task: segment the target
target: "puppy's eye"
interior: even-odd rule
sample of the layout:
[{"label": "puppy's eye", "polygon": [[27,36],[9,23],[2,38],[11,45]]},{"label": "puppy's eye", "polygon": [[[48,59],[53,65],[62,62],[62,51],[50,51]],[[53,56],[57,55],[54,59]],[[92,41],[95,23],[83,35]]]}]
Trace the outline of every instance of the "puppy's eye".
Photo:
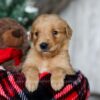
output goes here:
[{"label": "puppy's eye", "polygon": [[40,32],[36,32],[33,34],[37,37],[39,33]]},{"label": "puppy's eye", "polygon": [[57,35],[58,33],[58,31],[53,31],[52,33],[53,35]]}]

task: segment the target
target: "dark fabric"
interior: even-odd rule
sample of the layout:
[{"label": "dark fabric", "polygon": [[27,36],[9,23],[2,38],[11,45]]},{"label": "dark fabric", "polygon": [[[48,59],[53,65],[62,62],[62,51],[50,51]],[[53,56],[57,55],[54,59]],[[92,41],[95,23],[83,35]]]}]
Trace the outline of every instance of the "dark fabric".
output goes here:
[{"label": "dark fabric", "polygon": [[38,89],[34,92],[33,93],[29,93],[25,87],[25,78],[23,74],[19,73],[12,73],[8,71],[1,69],[0,70],[0,100],[87,100],[89,95],[89,85],[87,80],[80,71],[78,72],[74,75],[67,75],[65,79],[65,84],[63,88],[59,91],[56,92],[51,88],[50,83],[50,74],[48,73],[44,73],[40,75],[40,81]]}]

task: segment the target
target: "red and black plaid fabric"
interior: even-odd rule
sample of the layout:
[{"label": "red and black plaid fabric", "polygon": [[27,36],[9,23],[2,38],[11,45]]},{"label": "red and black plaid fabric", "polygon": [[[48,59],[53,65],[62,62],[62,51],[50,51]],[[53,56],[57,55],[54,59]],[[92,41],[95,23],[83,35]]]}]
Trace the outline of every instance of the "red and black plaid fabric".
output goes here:
[{"label": "red and black plaid fabric", "polygon": [[50,74],[46,73],[41,74],[40,77],[40,81],[38,89],[34,92],[33,93],[29,93],[25,87],[25,78],[23,74],[21,73],[12,73],[8,71],[1,69],[0,70],[0,100],[87,100],[89,95],[89,85],[87,80],[80,71],[78,72],[74,75],[67,75],[65,79],[65,84],[63,88],[59,91],[56,92],[51,88],[50,83]]}]

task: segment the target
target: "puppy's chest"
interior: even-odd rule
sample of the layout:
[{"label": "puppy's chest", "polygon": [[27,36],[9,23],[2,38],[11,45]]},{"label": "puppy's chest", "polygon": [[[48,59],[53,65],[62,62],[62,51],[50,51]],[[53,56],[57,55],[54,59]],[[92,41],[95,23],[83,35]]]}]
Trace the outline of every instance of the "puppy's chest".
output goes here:
[{"label": "puppy's chest", "polygon": [[39,60],[37,64],[36,62],[36,67],[38,67],[38,68],[40,72],[40,73],[45,72],[49,72],[49,62],[46,60]]}]

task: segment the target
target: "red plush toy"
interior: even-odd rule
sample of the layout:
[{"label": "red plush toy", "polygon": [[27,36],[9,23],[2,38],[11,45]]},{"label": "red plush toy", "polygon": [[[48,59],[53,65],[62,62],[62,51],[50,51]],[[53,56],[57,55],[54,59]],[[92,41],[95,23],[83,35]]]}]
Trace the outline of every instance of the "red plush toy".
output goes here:
[{"label": "red plush toy", "polygon": [[16,66],[20,64],[21,63],[21,59],[23,54],[22,55],[22,50],[13,48],[8,48],[4,49],[0,49],[0,63],[3,63],[9,60],[13,59],[14,61],[14,65]]},{"label": "red plush toy", "polygon": [[28,42],[26,32],[24,28],[18,23],[14,20],[9,18],[2,18],[4,19],[0,19],[0,65],[4,66],[7,70],[16,71],[18,71],[16,70],[21,68],[18,68],[20,65],[24,56],[25,56],[25,54],[28,48]]}]

